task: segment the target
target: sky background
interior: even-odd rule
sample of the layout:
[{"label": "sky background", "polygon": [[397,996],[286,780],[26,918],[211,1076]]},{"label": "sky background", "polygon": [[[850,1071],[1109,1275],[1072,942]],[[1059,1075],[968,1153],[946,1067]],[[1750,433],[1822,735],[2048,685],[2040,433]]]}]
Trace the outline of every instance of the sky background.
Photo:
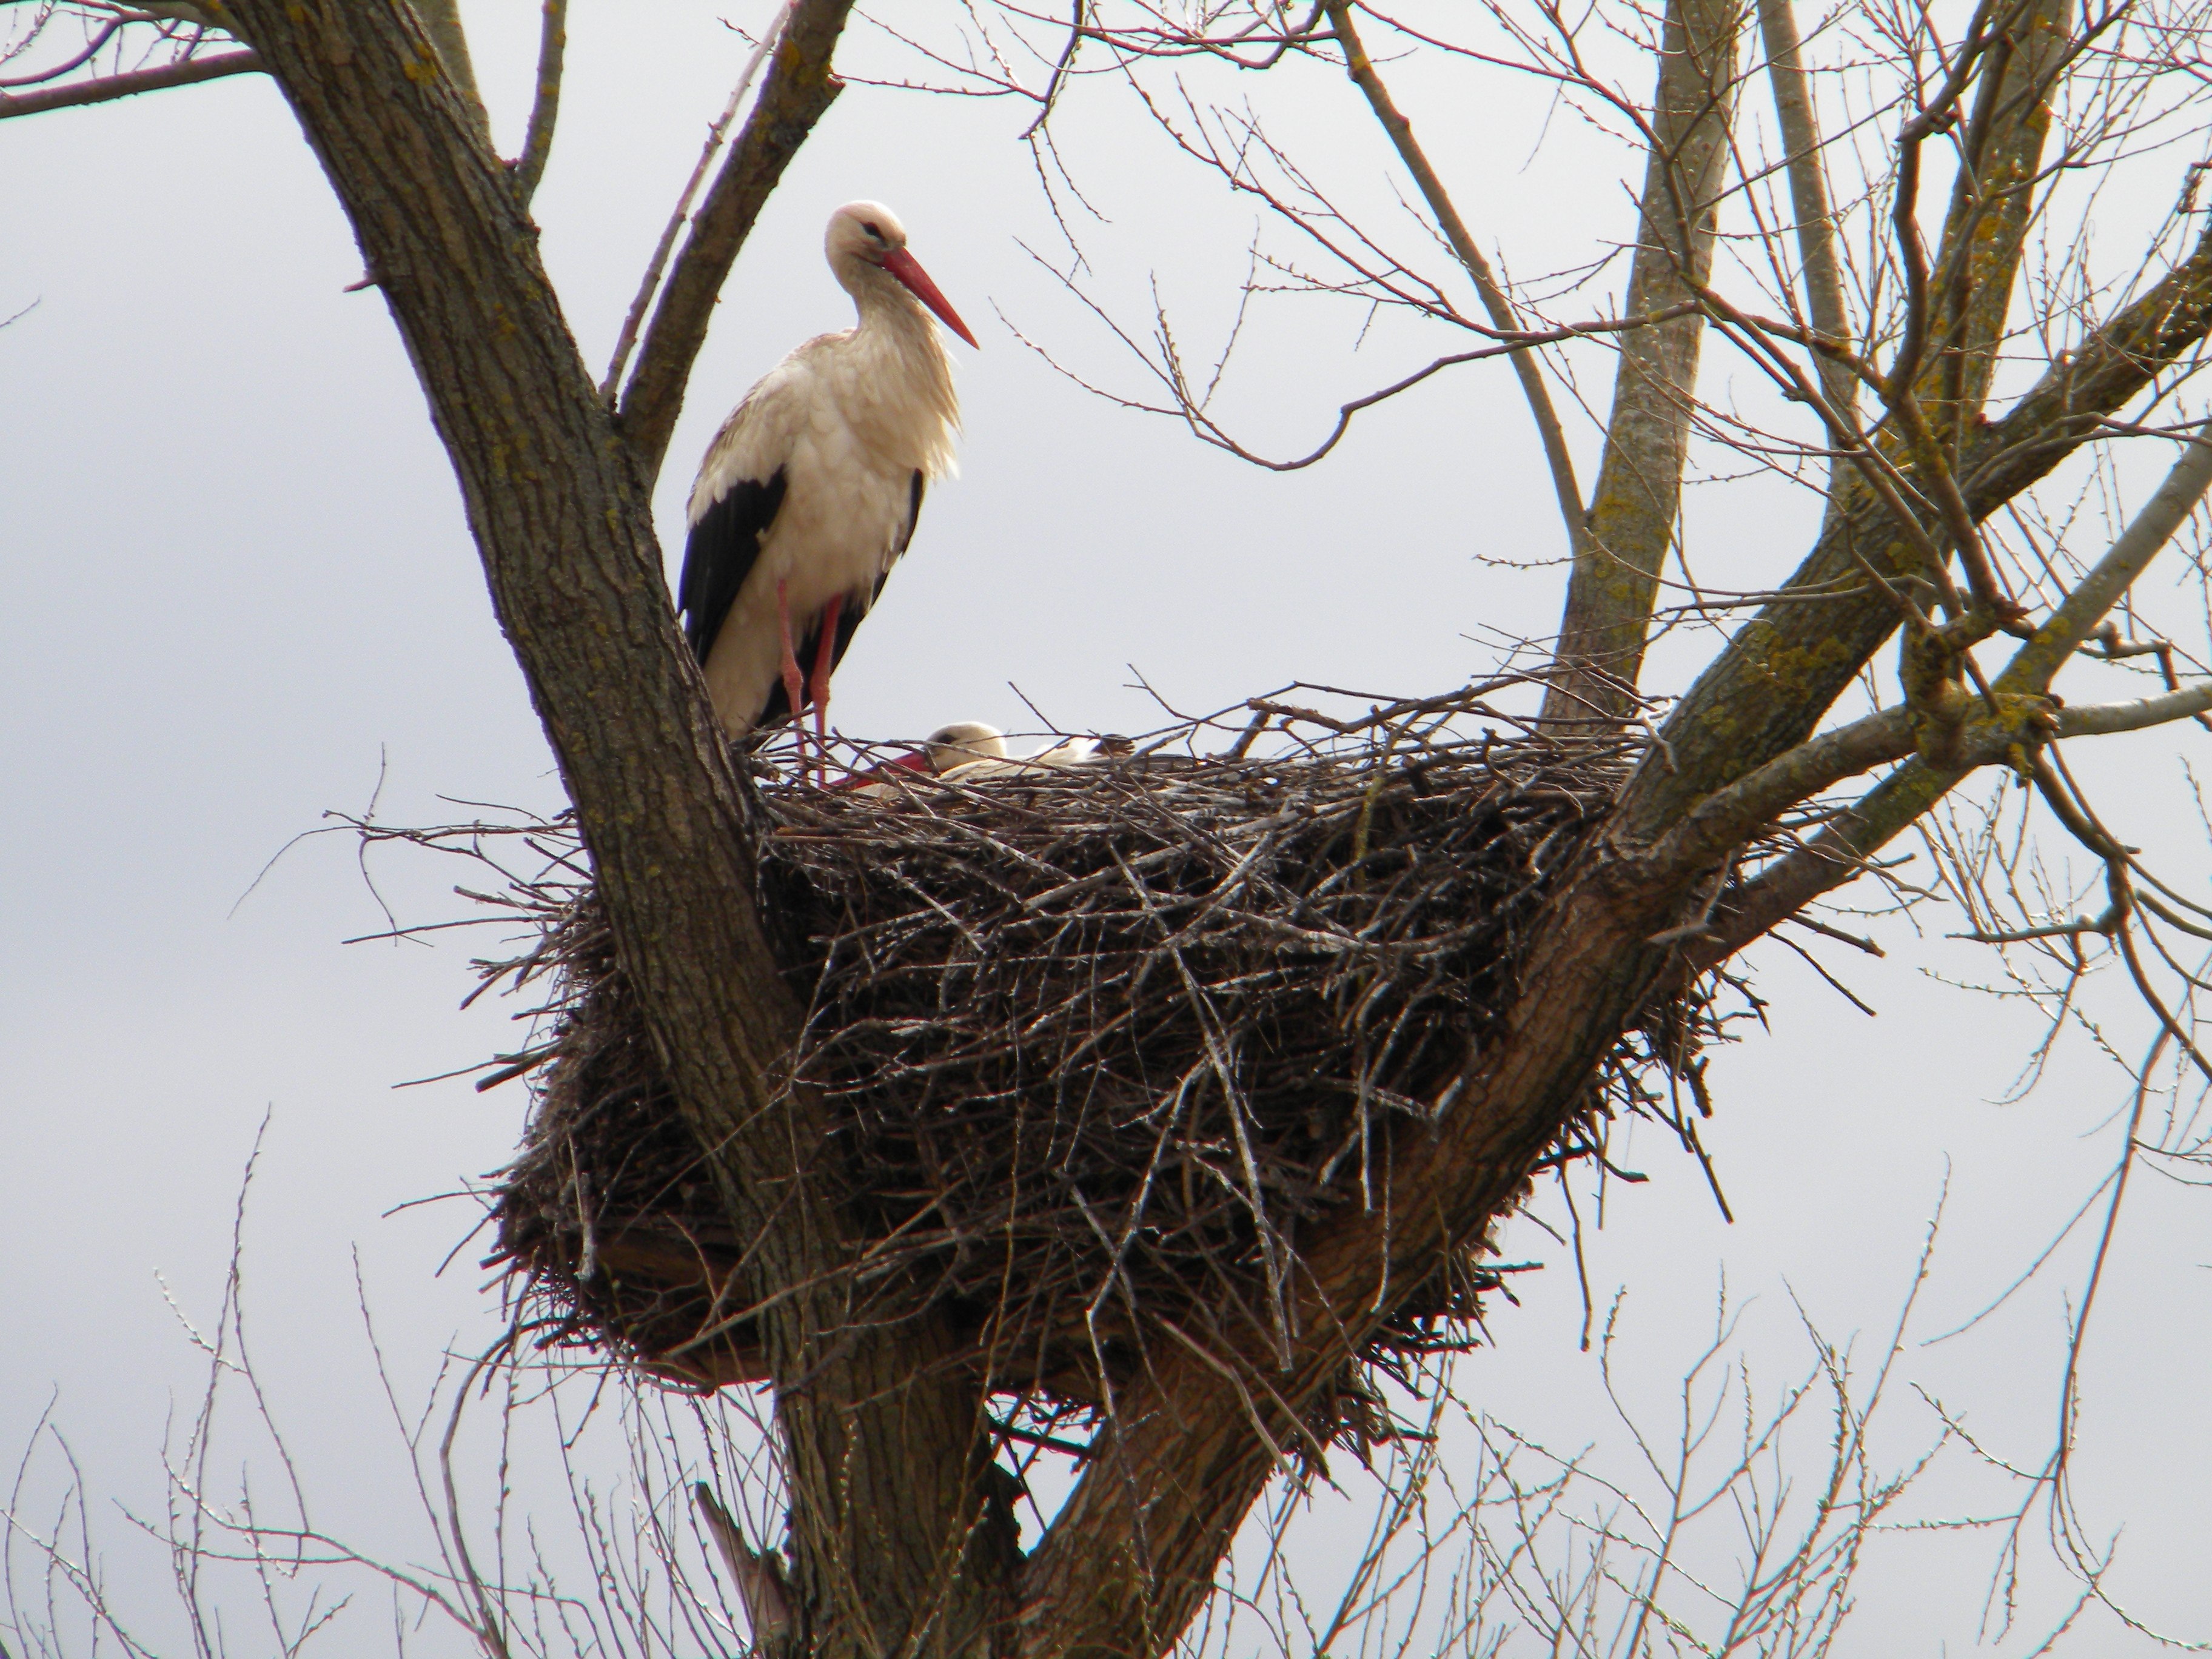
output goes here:
[{"label": "sky background", "polygon": [[[485,596],[453,485],[394,331],[316,166],[270,84],[251,76],[0,125],[0,317],[33,307],[0,335],[0,752],[9,784],[0,828],[0,1454],[36,1449],[25,1492],[58,1502],[50,1422],[74,1449],[117,1598],[161,1632],[164,1564],[128,1520],[161,1509],[161,1451],[203,1370],[185,1322],[214,1324],[245,1160],[267,1123],[242,1240],[256,1370],[326,1526],[398,1557],[419,1548],[419,1526],[362,1328],[366,1301],[397,1393],[418,1398],[446,1351],[478,1352],[499,1328],[465,1199],[402,1207],[481,1180],[514,1151],[527,1098],[436,1078],[514,1044],[511,1006],[457,1010],[471,945],[344,944],[386,925],[463,915],[452,869],[404,850],[374,855],[374,894],[331,810],[428,823],[466,815],[447,798],[556,809],[558,781]],[[850,316],[818,253],[828,210],[863,195],[895,205],[921,259],[983,343],[961,349],[962,478],[933,491],[919,535],[837,679],[840,726],[888,738],[965,717],[1029,726],[1018,690],[1066,729],[1138,731],[1160,722],[1132,668],[1181,709],[1217,708],[1299,678],[1394,694],[1454,686],[1555,619],[1561,537],[1526,418],[1502,363],[1467,368],[1367,416],[1325,465],[1271,475],[1083,392],[1021,345],[1013,327],[1089,374],[1135,389],[1134,365],[1024,250],[1060,257],[1015,104],[853,85],[800,155],[745,249],[698,368],[659,499],[672,560],[692,464],[732,402],[789,346]],[[1869,1018],[1781,950],[1753,957],[1771,1030],[1716,1058],[1711,1144],[1737,1218],[1723,1224],[1693,1164],[1652,1134],[1622,1154],[1650,1183],[1613,1188],[1586,1256],[1597,1297],[1626,1291],[1615,1380],[1656,1415],[1711,1329],[1717,1291],[1749,1307],[1735,1345],[1768,1392],[1808,1364],[1802,1317],[1836,1340],[1884,1341],[1941,1196],[1948,1194],[1917,1334],[1961,1323],[2023,1271],[2110,1167],[2127,1084],[2087,1040],[2069,1036],[2030,1097],[2001,1105],[2038,1021],[2027,1006],[1947,984],[1994,978],[1987,952],[1893,924],[1885,959],[1829,953]],[[2212,1639],[2208,1207],[2198,1192],[2145,1178],[2130,1200],[2087,1352],[2078,1483],[2089,1532],[2121,1539],[2112,1587],[2145,1620],[2194,1641]],[[640,270],[746,50],[722,18],[757,27],[768,9],[579,7],[559,143],[536,207],[547,259],[588,362],[604,362]],[[1197,357],[1218,347],[1255,233],[1254,215],[1103,88],[1063,111],[1062,141],[1097,218],[1078,222],[1094,291],[1141,334],[1152,281]],[[1626,236],[1623,149],[1509,76],[1472,85],[1407,65],[1400,94],[1516,271],[1559,269]],[[1607,1416],[1567,1252],[1516,1223],[1506,1255],[1546,1261],[1458,1376],[1474,1407],[1635,1479],[1633,1446]],[[2025,1292],[1964,1337],[1905,1352],[1899,1375],[1966,1419],[1996,1455],[2041,1461],[2087,1252],[2079,1234]],[[1342,307],[1280,300],[1246,334],[1225,410],[1259,448],[1310,448],[1342,401],[1426,361],[1420,337]],[[1877,1546],[1843,1654],[1977,1651],[1994,1540],[1915,1533]],[[1777,480],[1693,491],[1690,543],[1707,572],[1754,586],[1795,562],[1818,504]],[[2205,739],[2187,726],[2120,741],[2092,761],[2134,839],[2166,847],[2189,882],[2204,878],[2178,758]],[[1302,150],[1383,214],[1397,175],[1348,86],[1311,74],[1285,106]],[[536,8],[484,0],[468,15],[502,145],[516,143],[531,74]],[[2120,245],[2170,202],[2180,157],[2100,209]],[[2029,1542],[2028,1620],[1991,1651],[2026,1652],[2066,1595]],[[1961,1463],[1939,1469],[1920,1513],[1960,1513],[2000,1490]],[[1931,1408],[1900,1387],[1884,1452],[1902,1459],[1934,1434]],[[2056,1650],[2126,1656],[2150,1645],[2091,1613]],[[915,66],[860,23],[842,63],[894,77]],[[1343,1547],[1345,1507],[1322,1503],[1300,1539],[1318,1563]],[[1708,393],[1763,409],[1753,377],[1711,351]],[[1658,682],[1675,684],[1708,647],[1678,638],[1656,655]],[[2141,1047],[2141,1022],[2109,988],[2099,1006],[2124,1048]],[[390,1651],[373,1620],[326,1651]],[[1816,1469],[1821,1424],[1797,1443]]]}]

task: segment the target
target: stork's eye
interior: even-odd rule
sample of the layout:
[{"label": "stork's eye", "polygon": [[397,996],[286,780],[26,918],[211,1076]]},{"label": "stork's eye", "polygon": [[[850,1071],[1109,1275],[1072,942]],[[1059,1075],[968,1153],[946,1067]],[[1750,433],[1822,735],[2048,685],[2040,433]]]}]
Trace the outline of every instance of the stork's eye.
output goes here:
[{"label": "stork's eye", "polygon": [[872,238],[879,241],[884,240],[883,233],[878,224],[872,222],[864,222],[862,228]]}]

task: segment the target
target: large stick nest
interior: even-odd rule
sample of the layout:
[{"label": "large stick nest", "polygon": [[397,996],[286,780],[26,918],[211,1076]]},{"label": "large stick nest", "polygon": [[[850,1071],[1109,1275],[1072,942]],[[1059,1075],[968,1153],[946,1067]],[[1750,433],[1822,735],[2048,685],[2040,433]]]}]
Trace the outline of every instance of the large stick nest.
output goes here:
[{"label": "large stick nest", "polygon": [[[1636,750],[1620,733],[1577,741],[1467,730],[1484,706],[1465,693],[1343,721],[1274,757],[1149,750],[1067,771],[958,787],[917,779],[889,798],[785,783],[763,787],[763,896],[809,1018],[794,1075],[831,1113],[849,1206],[871,1243],[855,1282],[898,1278],[940,1298],[990,1354],[994,1388],[1051,1409],[1089,1410],[1167,1329],[1261,1364],[1285,1340],[1291,1265],[1332,1212],[1370,1201],[1392,1137],[1426,1131],[1512,995],[1524,930],[1608,805]],[[510,895],[543,928],[532,951],[487,973],[551,980],[544,1042],[502,1073],[534,1069],[538,1101],[524,1147],[495,1194],[498,1248],[549,1340],[591,1343],[698,1386],[760,1378],[764,1362],[734,1273],[748,1241],[733,1235],[696,1141],[678,1115],[581,863],[557,831],[553,872]],[[1559,1157],[1589,1153],[1620,1109],[1661,1109],[1713,1020],[1702,995],[1673,991],[1622,1041],[1561,1140]],[[1477,1239],[1434,1265],[1361,1359],[1395,1372],[1441,1347],[1465,1345],[1500,1269]],[[1347,1376],[1344,1412],[1372,1394]]]}]

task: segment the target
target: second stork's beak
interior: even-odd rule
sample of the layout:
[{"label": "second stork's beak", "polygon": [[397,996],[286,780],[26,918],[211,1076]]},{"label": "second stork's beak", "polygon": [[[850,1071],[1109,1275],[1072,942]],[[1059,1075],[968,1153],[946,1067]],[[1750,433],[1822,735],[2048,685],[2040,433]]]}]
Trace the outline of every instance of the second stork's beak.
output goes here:
[{"label": "second stork's beak", "polygon": [[851,774],[830,785],[832,789],[850,789],[887,781],[902,770],[927,773],[932,769],[927,751],[915,751],[898,756],[890,761],[878,763],[861,772]]},{"label": "second stork's beak", "polygon": [[980,349],[977,342],[947,301],[913,255],[902,247],[887,252],[881,260],[882,267],[892,275],[950,329],[972,348]]}]

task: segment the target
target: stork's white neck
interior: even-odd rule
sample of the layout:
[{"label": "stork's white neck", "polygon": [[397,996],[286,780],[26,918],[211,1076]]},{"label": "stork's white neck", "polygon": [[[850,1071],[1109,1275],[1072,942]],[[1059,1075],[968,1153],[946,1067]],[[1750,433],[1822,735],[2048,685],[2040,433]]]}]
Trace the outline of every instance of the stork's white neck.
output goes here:
[{"label": "stork's white neck", "polygon": [[848,376],[842,398],[850,417],[864,427],[884,454],[900,457],[899,465],[917,467],[933,478],[953,474],[952,439],[959,421],[951,362],[933,315],[895,277],[868,260],[849,258],[833,262],[835,275],[855,301],[859,320],[837,354]]},{"label": "stork's white neck", "polygon": [[871,261],[850,258],[838,261],[834,270],[838,282],[854,300],[860,328],[885,330],[927,340],[939,353],[934,319],[917,298],[894,276]]}]

